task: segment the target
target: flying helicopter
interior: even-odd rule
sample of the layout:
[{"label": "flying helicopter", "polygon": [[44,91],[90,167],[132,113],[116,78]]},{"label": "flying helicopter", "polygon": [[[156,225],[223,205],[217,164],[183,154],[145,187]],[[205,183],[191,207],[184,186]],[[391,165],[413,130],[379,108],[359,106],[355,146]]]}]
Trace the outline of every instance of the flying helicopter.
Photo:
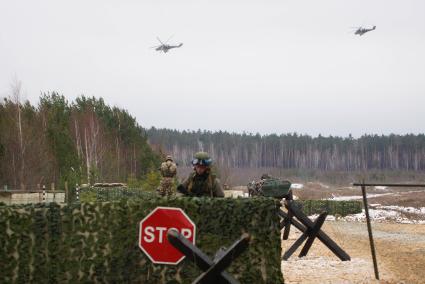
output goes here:
[{"label": "flying helicopter", "polygon": [[172,35],[164,44],[157,36],[157,39],[160,43],[160,45],[152,47],[150,48],[155,48],[156,51],[164,51],[162,52],[167,53],[170,49],[175,48],[179,48],[184,44],[182,43],[178,44],[180,45],[169,45],[168,42],[172,37]]},{"label": "flying helicopter", "polygon": [[356,35],[362,36],[364,34],[368,32],[372,31],[376,29],[376,26],[371,27],[373,28],[367,29],[369,28],[364,28],[361,26],[359,27],[354,27],[354,29],[356,29],[354,33]]}]

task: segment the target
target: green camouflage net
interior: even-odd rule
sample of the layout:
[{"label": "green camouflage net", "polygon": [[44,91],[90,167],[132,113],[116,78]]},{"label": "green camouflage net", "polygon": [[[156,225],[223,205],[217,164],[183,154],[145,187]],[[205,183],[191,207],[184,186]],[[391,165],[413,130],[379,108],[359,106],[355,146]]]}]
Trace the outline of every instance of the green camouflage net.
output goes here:
[{"label": "green camouflage net", "polygon": [[80,189],[80,201],[83,202],[106,201],[114,201],[126,199],[143,198],[141,199],[151,198],[156,195],[152,192],[146,191],[139,188],[114,187],[113,187],[97,187],[93,188],[86,188]]},{"label": "green camouflage net", "polygon": [[335,215],[346,216],[350,214],[356,214],[362,212],[362,202],[358,201],[345,201],[323,200],[307,200],[301,201],[297,200],[296,203],[302,210],[306,215],[320,214],[324,211],[328,212],[329,215]]},{"label": "green camouflage net", "polygon": [[60,206],[56,203],[31,205],[0,206],[0,283],[149,283],[191,283],[201,272],[194,264],[186,260],[182,261],[178,266],[154,265],[138,247],[138,230],[140,221],[157,206],[180,207],[194,221],[197,227],[196,245],[212,258],[217,250],[222,246],[228,247],[245,232],[251,234],[252,240],[247,250],[233,262],[227,271],[233,275],[242,283],[283,283],[280,255],[281,251],[279,220],[277,213],[279,205],[275,200],[266,198],[248,199],[173,198],[158,198],[146,195],[130,200],[123,199],[118,202],[103,202],[75,204]]}]

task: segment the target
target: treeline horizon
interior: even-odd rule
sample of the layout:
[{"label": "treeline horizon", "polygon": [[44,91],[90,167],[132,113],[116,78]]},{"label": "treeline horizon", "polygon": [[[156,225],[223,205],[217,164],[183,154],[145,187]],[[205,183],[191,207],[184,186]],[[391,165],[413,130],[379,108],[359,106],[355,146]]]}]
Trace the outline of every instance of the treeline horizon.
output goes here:
[{"label": "treeline horizon", "polygon": [[147,131],[151,130],[151,129],[159,131],[165,130],[173,132],[186,133],[206,133],[213,134],[224,133],[230,135],[240,135],[261,137],[274,136],[282,136],[287,135],[304,136],[309,137],[313,139],[318,138],[328,138],[351,139],[359,139],[363,137],[370,136],[388,137],[389,136],[410,136],[408,135],[418,136],[425,135],[425,133],[406,133],[402,134],[392,133],[387,134],[369,133],[365,133],[356,138],[355,136],[350,133],[346,136],[342,135],[334,135],[330,134],[328,135],[324,135],[320,133],[316,135],[294,131],[283,132],[277,133],[279,132],[268,133],[252,132],[244,130],[243,131],[223,130],[197,129],[185,129],[171,128],[151,126],[149,127],[142,127]]},{"label": "treeline horizon", "polygon": [[274,134],[264,135],[248,133],[239,134],[220,131],[216,132],[199,130],[195,131],[177,130],[152,127],[146,130],[150,143],[160,148],[162,152],[173,155],[175,159],[185,166],[189,165],[194,153],[201,150],[209,152],[219,166],[231,168],[273,168],[296,169],[312,169],[324,171],[349,171],[380,170],[391,170],[416,171],[425,170],[425,134],[387,135],[364,135],[358,138],[354,138],[350,135],[346,138],[335,136],[326,137],[319,135],[315,137],[303,134],[291,133],[278,135]]},{"label": "treeline horizon", "polygon": [[40,184],[54,183],[60,187],[66,182],[71,185],[78,183],[113,182],[128,182],[140,185],[142,180],[148,183],[147,187],[154,188],[159,180],[158,166],[165,155],[171,154],[180,166],[188,168],[195,152],[200,151],[209,152],[222,176],[231,176],[230,169],[255,169],[252,173],[258,173],[257,169],[282,169],[302,171],[315,170],[327,172],[337,171],[356,172],[370,170],[425,171],[425,134],[387,135],[364,135],[358,138],[331,136],[327,137],[293,133],[264,135],[248,133],[231,133],[226,131],[188,130],[176,130],[160,128],[143,128],[127,110],[109,106],[100,98],[81,96],[72,101],[55,92],[42,94],[37,105],[32,105],[29,101],[21,102],[21,88],[18,83],[14,88],[11,96],[0,101],[0,186],[8,185],[13,188],[28,188]]}]

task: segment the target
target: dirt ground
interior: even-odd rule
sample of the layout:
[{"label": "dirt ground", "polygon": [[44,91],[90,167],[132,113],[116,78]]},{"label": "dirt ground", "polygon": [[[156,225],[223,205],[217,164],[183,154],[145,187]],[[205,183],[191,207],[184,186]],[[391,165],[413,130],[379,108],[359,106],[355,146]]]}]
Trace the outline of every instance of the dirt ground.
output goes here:
[{"label": "dirt ground", "polygon": [[[368,238],[366,223],[335,221],[326,221],[323,228],[326,233],[351,256],[352,260],[345,262],[340,261],[329,249],[316,239],[307,257],[301,259],[297,257],[299,250],[287,261],[282,261],[282,269],[286,283],[425,283],[425,225],[403,224],[373,223],[372,226],[375,243],[380,281],[376,281]],[[302,234],[292,226],[290,238],[282,243],[282,249],[286,249]]]},{"label": "dirt ground", "polygon": [[[340,261],[329,249],[316,239],[307,257],[297,258],[302,246],[298,249],[288,261],[282,261],[282,271],[286,283],[417,283],[425,283],[425,224],[403,224],[395,220],[376,220],[371,223],[376,250],[380,280],[376,280],[373,265],[366,223],[359,221],[326,221],[322,228],[331,238],[351,256],[351,261]],[[367,187],[369,208],[376,208],[390,206],[402,206],[398,210],[405,208],[425,208],[425,188],[403,188]],[[328,185],[318,182],[309,182],[302,184],[298,184],[292,189],[295,197],[302,200],[315,199],[338,199],[343,197],[347,200],[361,200],[361,189],[350,185],[344,186],[336,186]],[[282,251],[286,251],[302,234],[292,225],[289,240],[282,241]],[[409,211],[399,211],[405,222],[425,220],[425,213],[413,213]],[[245,190],[242,186],[234,189]]]}]

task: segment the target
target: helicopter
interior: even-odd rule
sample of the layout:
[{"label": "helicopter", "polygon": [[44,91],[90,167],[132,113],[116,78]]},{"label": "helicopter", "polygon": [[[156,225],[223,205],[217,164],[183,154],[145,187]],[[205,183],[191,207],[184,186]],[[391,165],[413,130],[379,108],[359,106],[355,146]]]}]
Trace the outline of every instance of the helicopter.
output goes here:
[{"label": "helicopter", "polygon": [[168,42],[172,37],[172,35],[164,44],[157,36],[157,39],[161,44],[157,46],[152,47],[150,48],[155,48],[156,51],[164,51],[162,52],[167,53],[170,49],[174,48],[178,48],[182,46],[184,44],[182,43],[178,44],[180,45],[169,45],[167,44]]},{"label": "helicopter", "polygon": [[353,28],[357,30],[353,33],[356,35],[362,36],[364,34],[368,32],[372,31],[376,29],[376,26],[374,26],[371,28],[370,29],[364,28],[360,26],[361,27],[355,27]]}]

